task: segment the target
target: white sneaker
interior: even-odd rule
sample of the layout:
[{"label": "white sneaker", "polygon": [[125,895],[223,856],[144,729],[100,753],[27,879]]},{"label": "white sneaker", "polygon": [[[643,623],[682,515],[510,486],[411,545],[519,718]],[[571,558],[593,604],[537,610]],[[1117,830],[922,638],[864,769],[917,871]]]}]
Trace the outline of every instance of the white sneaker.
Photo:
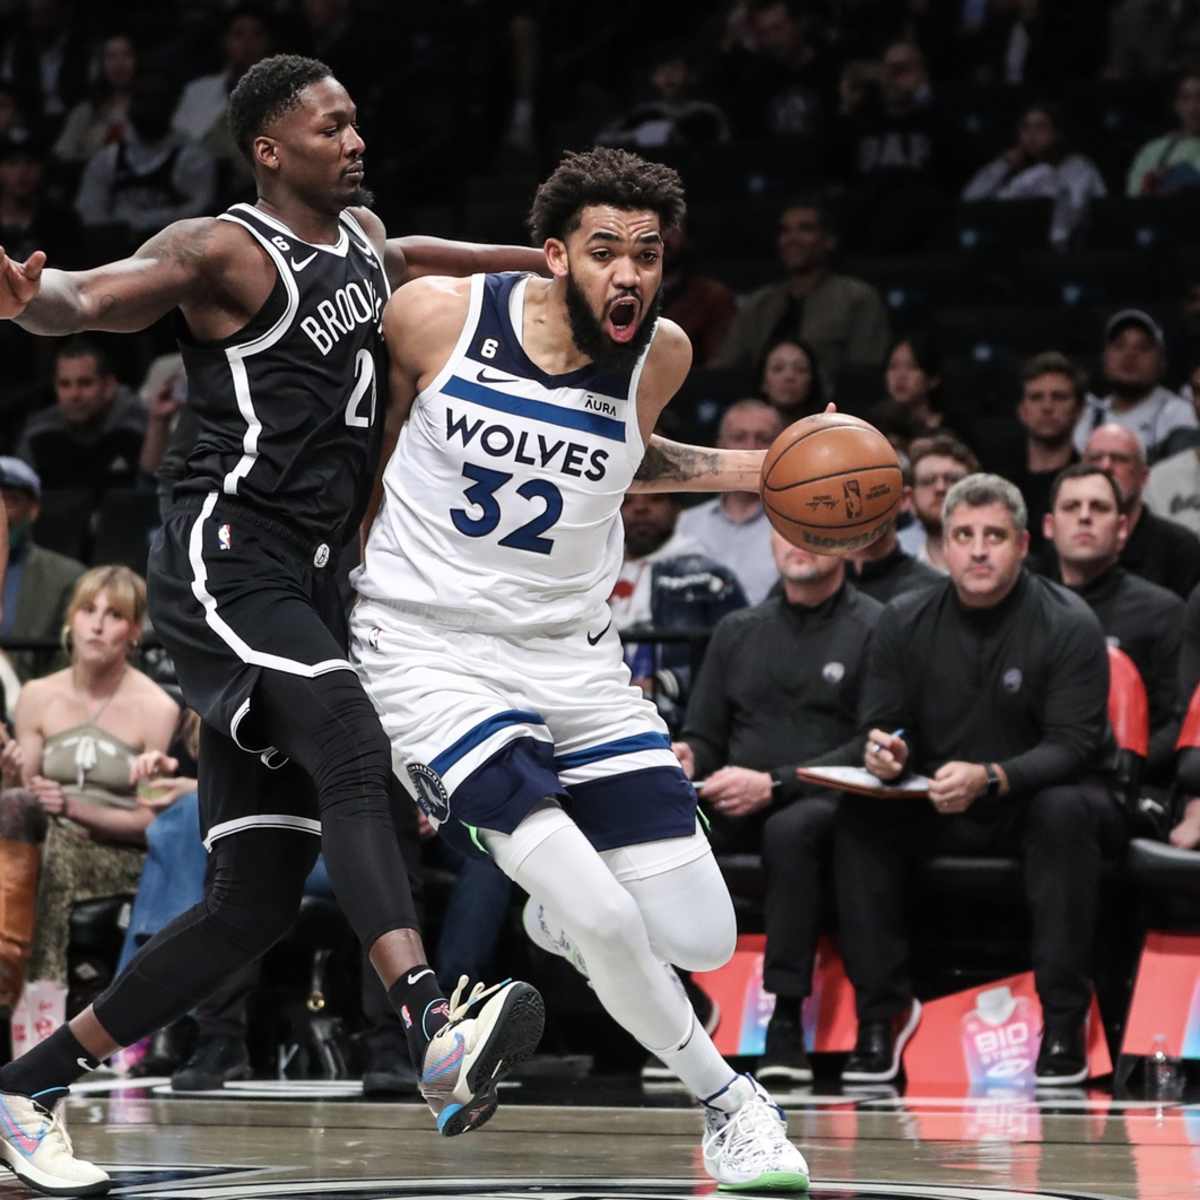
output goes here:
[{"label": "white sneaker", "polygon": [[582,955],[562,929],[551,925],[547,918],[545,906],[530,897],[523,908],[522,919],[526,934],[535,945],[549,953],[565,958],[584,978],[588,979],[588,970]]},{"label": "white sneaker", "polygon": [[[427,1048],[419,1088],[434,1114],[439,1132],[450,1137],[479,1127],[492,1116],[497,1106],[497,1084],[513,1067],[531,1056],[539,1043],[544,1025],[544,1004],[540,993],[529,984],[512,980],[486,989],[478,982],[464,1001],[462,995],[468,980],[463,975],[450,1000],[450,1021],[435,1034]],[[474,1017],[468,1017],[467,1012],[486,997],[490,997]]]},{"label": "white sneaker", "polygon": [[747,1092],[745,1101],[731,1114],[706,1105],[705,1114],[705,1133],[702,1145],[705,1169],[718,1182],[720,1190],[745,1190],[806,1191],[809,1186],[809,1168],[801,1153],[786,1137],[786,1116],[754,1078],[744,1074],[732,1086]]},{"label": "white sneaker", "polygon": [[0,1092],[0,1158],[27,1186],[40,1193],[53,1196],[80,1196],[102,1194],[113,1186],[110,1177],[93,1163],[76,1157],[63,1120],[64,1092],[50,1109],[24,1095]]}]

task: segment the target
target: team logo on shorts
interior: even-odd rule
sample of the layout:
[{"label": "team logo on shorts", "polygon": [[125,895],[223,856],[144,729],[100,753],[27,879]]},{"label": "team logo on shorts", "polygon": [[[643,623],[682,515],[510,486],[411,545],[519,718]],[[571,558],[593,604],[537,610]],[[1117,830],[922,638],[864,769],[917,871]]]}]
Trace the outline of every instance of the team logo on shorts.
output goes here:
[{"label": "team logo on shorts", "polygon": [[231,548],[231,529],[230,525],[226,523],[221,525],[218,529],[218,540],[219,550],[226,551]]},{"label": "team logo on shorts", "polygon": [[441,778],[429,765],[414,761],[407,764],[406,768],[414,790],[418,806],[429,819],[440,824],[448,819],[450,811],[449,797]]}]

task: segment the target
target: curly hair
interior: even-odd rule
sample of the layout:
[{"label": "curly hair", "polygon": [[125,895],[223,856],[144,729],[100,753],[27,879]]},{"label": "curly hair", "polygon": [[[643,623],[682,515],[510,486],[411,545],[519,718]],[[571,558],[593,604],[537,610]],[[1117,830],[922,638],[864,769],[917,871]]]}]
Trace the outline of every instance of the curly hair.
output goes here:
[{"label": "curly hair", "polygon": [[281,54],[264,58],[246,72],[231,93],[228,106],[228,123],[237,146],[247,159],[253,163],[252,143],[269,124],[297,104],[301,92],[309,86],[333,74],[330,68],[319,60],[291,54]]},{"label": "curly hair", "polygon": [[682,225],[686,210],[683,186],[679,174],[671,167],[646,161],[636,154],[621,149],[597,147],[585,152],[568,152],[551,175],[538,187],[529,213],[528,224],[535,243],[540,245],[550,238],[564,239],[580,225],[582,209],[590,205],[608,205],[623,210],[649,210],[658,213],[664,231]]}]

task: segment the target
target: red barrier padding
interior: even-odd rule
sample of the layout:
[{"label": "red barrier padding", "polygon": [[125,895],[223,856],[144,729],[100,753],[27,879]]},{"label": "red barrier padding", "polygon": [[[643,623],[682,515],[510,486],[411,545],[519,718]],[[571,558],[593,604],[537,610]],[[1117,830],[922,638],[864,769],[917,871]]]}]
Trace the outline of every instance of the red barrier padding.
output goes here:
[{"label": "red barrier padding", "polygon": [[1148,752],[1149,738],[1149,707],[1145,685],[1133,661],[1120,649],[1108,646],[1110,684],[1108,698],[1108,715],[1115,738],[1120,748],[1145,758]]}]

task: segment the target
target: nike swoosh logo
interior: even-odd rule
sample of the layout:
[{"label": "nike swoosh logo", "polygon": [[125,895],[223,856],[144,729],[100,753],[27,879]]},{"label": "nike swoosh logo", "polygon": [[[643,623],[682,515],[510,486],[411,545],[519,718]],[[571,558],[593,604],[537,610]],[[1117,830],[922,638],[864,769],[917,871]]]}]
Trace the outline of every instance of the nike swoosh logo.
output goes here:
[{"label": "nike swoosh logo", "polygon": [[593,637],[590,633],[586,635],[589,645],[595,646],[604,636],[612,624],[612,618],[599,634]]},{"label": "nike swoosh logo", "polygon": [[291,264],[294,270],[298,273],[304,270],[317,256],[318,252],[314,251],[308,257],[298,262],[294,257],[291,260]]},{"label": "nike swoosh logo", "polygon": [[406,979],[407,984],[411,986],[426,975],[432,975],[433,973],[431,968],[427,968],[415,974],[416,975],[409,974]]},{"label": "nike swoosh logo", "polygon": [[88,1062],[87,1060],[82,1057],[77,1057],[77,1065],[85,1071],[90,1072],[96,1069],[96,1064]]},{"label": "nike swoosh logo", "polygon": [[515,379],[503,377],[494,377],[486,375],[486,369],[481,369],[478,373],[476,378],[479,382],[496,384],[509,383],[515,383]]}]

